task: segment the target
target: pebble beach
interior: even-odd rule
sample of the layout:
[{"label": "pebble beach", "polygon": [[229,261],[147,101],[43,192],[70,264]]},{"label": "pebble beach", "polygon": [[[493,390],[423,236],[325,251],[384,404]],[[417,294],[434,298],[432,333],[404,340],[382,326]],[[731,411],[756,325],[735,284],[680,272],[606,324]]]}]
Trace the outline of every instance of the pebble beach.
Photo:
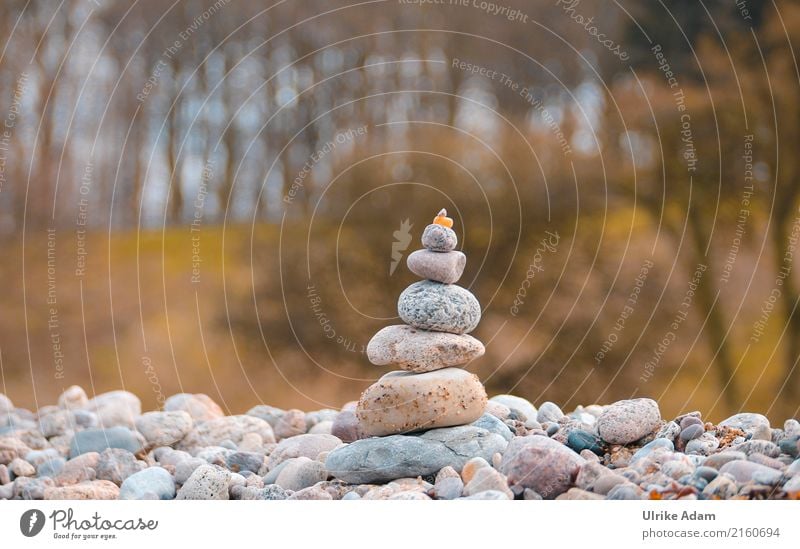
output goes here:
[{"label": "pebble beach", "polygon": [[662,419],[657,403],[649,399],[624,400],[606,405],[590,405],[565,413],[554,403],[546,402],[537,407],[521,397],[500,394],[489,399],[481,416],[470,424],[382,436],[366,436],[358,426],[355,400],[339,410],[325,409],[306,412],[259,405],[240,415],[227,415],[205,394],[178,394],[167,398],[161,410],[142,413],[139,399],[127,391],[112,391],[89,399],[83,389],[73,385],[55,403],[33,411],[15,406],[9,398],[0,394],[0,499],[224,499],[242,500],[459,499],[505,500],[574,499],[800,499],[800,423],[793,418],[776,427],[758,413],[739,413],[716,423],[705,420],[699,411]]}]

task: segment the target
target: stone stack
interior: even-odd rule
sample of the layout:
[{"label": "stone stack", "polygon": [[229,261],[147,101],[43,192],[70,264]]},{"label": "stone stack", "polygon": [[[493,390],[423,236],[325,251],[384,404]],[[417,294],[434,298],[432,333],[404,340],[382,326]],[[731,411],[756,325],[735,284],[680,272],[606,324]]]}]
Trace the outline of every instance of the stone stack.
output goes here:
[{"label": "stone stack", "polygon": [[411,272],[425,279],[411,285],[401,293],[398,303],[399,316],[405,324],[385,327],[372,338],[367,347],[367,356],[372,363],[379,366],[391,365],[402,369],[385,375],[364,391],[355,410],[362,437],[379,436],[471,423],[483,414],[487,400],[485,389],[477,377],[459,367],[482,355],[485,350],[482,343],[468,334],[476,328],[481,316],[480,304],[472,293],[456,284],[465,269],[466,255],[456,250],[457,236],[445,210],[441,210],[432,223],[425,228],[422,237],[423,249],[408,255],[407,264]]}]

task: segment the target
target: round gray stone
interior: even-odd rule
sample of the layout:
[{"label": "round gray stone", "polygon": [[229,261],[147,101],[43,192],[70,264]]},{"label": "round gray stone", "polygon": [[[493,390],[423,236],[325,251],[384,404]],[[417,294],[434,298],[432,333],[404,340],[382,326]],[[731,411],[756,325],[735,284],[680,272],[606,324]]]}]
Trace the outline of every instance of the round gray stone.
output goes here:
[{"label": "round gray stone", "polygon": [[459,334],[470,333],[478,324],[481,317],[481,311],[479,302],[471,292],[459,286],[424,280],[411,285],[402,292],[398,301],[398,312],[401,318],[405,323],[420,329]]}]

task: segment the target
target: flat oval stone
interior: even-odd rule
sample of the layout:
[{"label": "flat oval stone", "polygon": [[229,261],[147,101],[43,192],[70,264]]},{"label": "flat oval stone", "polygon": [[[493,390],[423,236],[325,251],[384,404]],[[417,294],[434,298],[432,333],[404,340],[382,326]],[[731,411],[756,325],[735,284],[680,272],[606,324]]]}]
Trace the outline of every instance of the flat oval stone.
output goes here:
[{"label": "flat oval stone", "polygon": [[475,457],[491,460],[492,456],[505,450],[509,443],[499,435],[473,425],[466,425],[444,429],[436,429],[425,432],[422,436],[394,435],[364,439],[339,447],[328,454],[324,466],[334,477],[352,484],[379,483],[404,478],[432,475],[448,466],[459,473],[469,460]]},{"label": "flat oval stone", "polygon": [[367,346],[367,356],[372,363],[379,366],[395,365],[405,370],[416,372],[425,372],[453,366],[463,365],[483,355],[485,351],[483,344],[472,336],[422,330],[406,325],[396,325],[383,328],[371,339]]},{"label": "flat oval stone", "polygon": [[426,249],[412,252],[407,259],[407,266],[413,273],[422,278],[449,284],[457,282],[460,278],[463,272],[466,262],[466,257],[461,251],[439,252],[431,251]]},{"label": "flat oval stone", "polygon": [[460,286],[447,284],[424,280],[411,285],[402,292],[398,301],[398,312],[401,318],[405,323],[420,329],[459,334],[468,333],[475,329],[480,320],[481,314],[480,304],[473,294]]},{"label": "flat oval stone", "polygon": [[470,423],[480,418],[486,405],[487,397],[482,384],[475,375],[458,368],[447,368],[430,372],[417,374],[401,371],[390,372],[365,390],[356,408],[356,413],[362,437],[380,436]]},{"label": "flat oval stone", "polygon": [[429,250],[436,252],[446,252],[454,250],[458,241],[456,233],[451,229],[438,224],[429,224],[424,230],[421,240],[423,246]]},{"label": "flat oval stone", "polygon": [[661,416],[658,405],[654,400],[645,398],[618,401],[606,407],[598,419],[597,426],[599,435],[604,441],[614,444],[629,444],[660,428]]}]

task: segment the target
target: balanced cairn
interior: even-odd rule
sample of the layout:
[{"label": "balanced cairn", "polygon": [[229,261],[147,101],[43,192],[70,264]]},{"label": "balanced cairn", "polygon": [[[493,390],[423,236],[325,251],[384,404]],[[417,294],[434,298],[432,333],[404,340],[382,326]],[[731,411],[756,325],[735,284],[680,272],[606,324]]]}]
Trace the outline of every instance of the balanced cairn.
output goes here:
[{"label": "balanced cairn", "polygon": [[363,392],[356,408],[361,437],[379,436],[472,423],[483,414],[487,401],[486,391],[477,376],[458,367],[484,354],[485,348],[481,342],[467,334],[475,329],[481,317],[480,304],[471,292],[455,284],[463,273],[467,256],[456,250],[457,236],[452,229],[453,223],[443,208],[431,224],[425,228],[421,240],[425,249],[416,251],[408,256],[407,265],[412,272],[424,279],[411,285],[401,293],[398,303],[399,316],[405,324],[385,327],[372,337],[367,347],[367,356],[372,363],[379,366],[392,365],[402,369],[385,375]]}]

